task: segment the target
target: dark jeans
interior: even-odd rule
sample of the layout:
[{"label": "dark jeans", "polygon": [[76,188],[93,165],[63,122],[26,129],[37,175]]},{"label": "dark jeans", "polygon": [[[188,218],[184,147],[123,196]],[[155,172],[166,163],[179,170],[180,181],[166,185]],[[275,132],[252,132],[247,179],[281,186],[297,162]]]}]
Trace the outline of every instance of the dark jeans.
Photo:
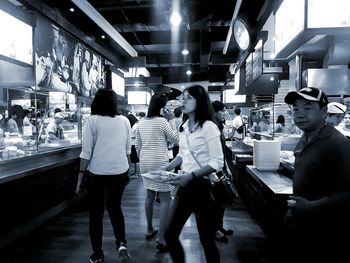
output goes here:
[{"label": "dark jeans", "polygon": [[89,226],[90,238],[93,251],[97,253],[102,252],[103,219],[105,207],[108,213],[113,228],[117,248],[121,242],[126,243],[125,232],[125,227],[124,216],[121,207],[121,202],[123,193],[128,180],[128,171],[124,173],[116,175],[97,175],[90,173],[89,174],[87,182],[88,200],[89,212]]},{"label": "dark jeans", "polygon": [[217,220],[216,205],[210,196],[209,187],[210,182],[205,179],[199,179],[190,182],[184,187],[180,187],[175,198],[171,214],[168,228],[165,234],[165,238],[168,246],[170,254],[174,263],[181,263],[185,262],[185,258],[184,251],[180,242],[179,239],[180,234],[186,222],[192,213],[194,213],[196,218],[196,222],[200,240],[205,253],[206,261],[209,263],[216,263],[220,262],[220,254],[215,242],[215,233],[217,229]]}]

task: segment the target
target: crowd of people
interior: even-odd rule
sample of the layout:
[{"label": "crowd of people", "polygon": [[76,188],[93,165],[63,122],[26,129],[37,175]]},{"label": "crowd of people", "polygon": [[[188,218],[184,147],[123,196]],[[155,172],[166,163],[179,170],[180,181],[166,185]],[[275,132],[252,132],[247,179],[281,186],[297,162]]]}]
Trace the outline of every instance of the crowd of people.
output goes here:
[{"label": "crowd of people", "polygon": [[[120,257],[127,258],[131,256],[128,251],[124,217],[121,206],[121,201],[124,189],[130,178],[140,178],[140,175],[155,172],[160,174],[170,172],[166,178],[161,180],[153,180],[146,176],[142,177],[146,193],[144,206],[147,225],[145,232],[145,240],[156,239],[156,250],[161,253],[168,252],[174,262],[186,262],[186,256],[179,237],[188,218],[195,214],[199,237],[207,262],[220,262],[220,255],[216,242],[228,242],[227,235],[232,235],[235,231],[224,228],[224,209],[218,206],[210,194],[211,180],[216,180],[221,176],[232,173],[232,153],[225,143],[226,139],[224,133],[226,105],[219,101],[211,102],[205,88],[197,84],[184,89],[179,99],[181,105],[171,113],[166,107],[169,99],[165,94],[157,93],[152,96],[147,114],[140,116],[129,114],[127,118],[117,114],[115,94],[112,90],[99,89],[91,107],[92,116],[87,119],[85,125],[80,167],[76,192],[80,193],[84,175],[87,179],[87,188],[89,203],[89,224],[91,245],[93,252],[90,257],[90,262],[95,263],[103,262],[102,235],[102,220],[105,207],[108,212],[114,230],[116,249]],[[346,108],[336,103],[329,103],[325,94],[320,90],[313,88],[306,88],[296,92],[290,92],[285,98],[285,102],[291,106],[294,124],[304,132],[295,150],[295,171],[293,183],[293,194],[288,201],[289,209],[285,217],[285,225],[296,231],[291,231],[291,240],[296,242],[293,246],[296,250],[293,258],[300,260],[302,256],[311,257],[320,246],[324,249],[322,256],[330,256],[329,252],[343,254],[346,250],[340,242],[333,242],[336,235],[341,234],[345,239],[349,232],[348,228],[350,192],[350,170],[345,160],[350,152],[350,141],[334,127],[343,119],[342,129],[348,131],[350,124],[350,114],[346,112]],[[241,125],[245,126],[245,122],[241,116],[241,110],[237,108],[232,123],[234,130],[232,136],[235,140],[243,139],[246,131],[239,132]],[[158,194],[160,201],[160,214],[159,225],[155,226],[153,220],[154,203]],[[284,115],[279,115],[276,122],[276,132],[284,132],[285,124]],[[169,157],[169,146],[174,150]]]}]

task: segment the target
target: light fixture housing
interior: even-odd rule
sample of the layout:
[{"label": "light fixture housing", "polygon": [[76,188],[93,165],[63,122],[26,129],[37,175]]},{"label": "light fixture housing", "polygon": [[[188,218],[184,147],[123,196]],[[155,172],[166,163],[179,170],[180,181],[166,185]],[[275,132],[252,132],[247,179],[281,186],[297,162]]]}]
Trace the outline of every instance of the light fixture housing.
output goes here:
[{"label": "light fixture housing", "polygon": [[249,49],[250,48],[251,40],[251,30],[247,23],[246,23],[244,19],[240,18],[238,18],[234,20],[233,25],[233,33],[234,39],[240,49],[244,51]]}]

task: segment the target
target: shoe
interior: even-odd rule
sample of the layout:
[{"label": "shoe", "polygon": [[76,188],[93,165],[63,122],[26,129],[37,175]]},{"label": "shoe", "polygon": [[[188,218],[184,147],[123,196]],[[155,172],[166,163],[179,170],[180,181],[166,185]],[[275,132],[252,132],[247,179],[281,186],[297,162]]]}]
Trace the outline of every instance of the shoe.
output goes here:
[{"label": "shoe", "polygon": [[130,176],[130,179],[137,179],[140,177],[136,174],[134,174]]},{"label": "shoe", "polygon": [[146,240],[150,240],[154,238],[157,234],[158,233],[158,229],[154,229],[156,230],[152,230],[154,231],[150,234],[146,234]]},{"label": "shoe", "polygon": [[163,253],[168,251],[169,250],[168,246],[157,241],[156,248],[158,251],[158,252]]},{"label": "shoe", "polygon": [[101,255],[101,253],[96,253],[94,252],[90,257],[89,259],[90,263],[103,263],[104,261],[104,256],[103,251]]},{"label": "shoe", "polygon": [[129,259],[131,258],[131,254],[128,251],[127,247],[125,243],[120,243],[120,245],[117,249],[118,254],[120,259]]},{"label": "shoe", "polygon": [[227,229],[221,228],[220,231],[222,233],[225,235],[231,235],[235,232],[233,230],[229,229]]},{"label": "shoe", "polygon": [[227,237],[225,236],[221,236],[223,237],[215,237],[215,239],[216,241],[224,243],[228,243],[229,241]]}]

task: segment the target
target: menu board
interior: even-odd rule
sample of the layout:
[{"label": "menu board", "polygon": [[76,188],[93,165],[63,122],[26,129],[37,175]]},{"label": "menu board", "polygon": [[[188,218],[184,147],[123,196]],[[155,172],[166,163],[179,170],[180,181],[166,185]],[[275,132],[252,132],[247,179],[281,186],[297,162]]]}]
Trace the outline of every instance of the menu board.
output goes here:
[{"label": "menu board", "polygon": [[253,52],[249,55],[246,61],[245,70],[245,83],[246,87],[248,87],[258,78],[263,74],[263,46],[258,44],[255,48]]},{"label": "menu board", "polygon": [[103,60],[101,56],[95,53],[90,49],[72,37],[63,30],[55,25],[42,18],[38,17],[34,37],[36,76],[36,83],[39,88],[54,90],[75,94],[86,97],[93,97],[99,88],[104,88]]},{"label": "menu board", "polygon": [[29,25],[16,18],[1,10],[0,11],[0,34],[1,38],[0,45],[0,54],[28,64],[33,64],[33,42],[32,44],[33,36],[32,27]]}]

